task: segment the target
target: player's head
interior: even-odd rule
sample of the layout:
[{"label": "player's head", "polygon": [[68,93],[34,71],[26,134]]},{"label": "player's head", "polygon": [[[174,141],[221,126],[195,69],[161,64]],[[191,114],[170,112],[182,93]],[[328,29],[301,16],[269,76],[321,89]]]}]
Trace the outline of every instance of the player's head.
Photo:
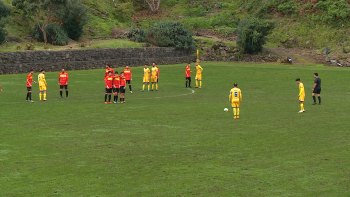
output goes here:
[{"label": "player's head", "polygon": [[317,78],[318,77],[318,73],[314,73],[314,77]]},{"label": "player's head", "polygon": [[106,69],[109,69],[110,67],[110,65],[108,64],[106,64]]},{"label": "player's head", "polygon": [[191,63],[187,63],[189,64],[186,66],[190,67]]},{"label": "player's head", "polygon": [[234,83],[234,87],[238,87],[238,84],[236,83]]},{"label": "player's head", "polygon": [[115,73],[115,76],[118,76],[118,71],[115,71],[114,75]]},{"label": "player's head", "polygon": [[32,68],[30,71],[30,74],[33,74],[34,72],[34,70]]},{"label": "player's head", "polygon": [[121,72],[121,76],[124,76],[124,72]]},{"label": "player's head", "polygon": [[108,71],[108,75],[111,76],[112,74],[112,72],[110,71]]},{"label": "player's head", "polygon": [[297,78],[296,81],[296,83],[300,84],[300,78]]},{"label": "player's head", "polygon": [[145,63],[144,67],[147,68],[147,65]]},{"label": "player's head", "polygon": [[157,63],[153,62],[153,66],[156,66],[156,64]]},{"label": "player's head", "polygon": [[198,66],[198,62],[196,62],[195,65]]},{"label": "player's head", "polygon": [[129,66],[127,64],[126,69],[129,69]]},{"label": "player's head", "polygon": [[45,74],[45,70],[43,68],[41,71],[42,74]]},{"label": "player's head", "polygon": [[65,69],[63,67],[61,71],[63,74],[65,71]]}]

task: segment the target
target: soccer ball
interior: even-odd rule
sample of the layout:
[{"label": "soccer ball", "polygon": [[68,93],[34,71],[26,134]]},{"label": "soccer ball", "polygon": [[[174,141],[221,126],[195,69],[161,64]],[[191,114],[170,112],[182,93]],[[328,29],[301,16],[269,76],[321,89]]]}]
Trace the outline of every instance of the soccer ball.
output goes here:
[{"label": "soccer ball", "polygon": [[228,112],[228,108],[224,108],[224,112]]}]

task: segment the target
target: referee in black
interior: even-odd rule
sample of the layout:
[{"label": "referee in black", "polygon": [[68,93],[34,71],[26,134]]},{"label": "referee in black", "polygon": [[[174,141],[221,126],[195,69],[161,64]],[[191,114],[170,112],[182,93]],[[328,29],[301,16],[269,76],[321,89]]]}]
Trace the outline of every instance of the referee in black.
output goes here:
[{"label": "referee in black", "polygon": [[321,99],[320,95],[321,91],[321,80],[318,76],[318,73],[314,73],[314,79],[315,77],[314,83],[315,83],[313,88],[312,91],[313,89],[313,94],[312,94],[314,102],[313,105],[316,105],[317,104],[315,95],[316,93],[318,97],[319,105],[321,105]]}]

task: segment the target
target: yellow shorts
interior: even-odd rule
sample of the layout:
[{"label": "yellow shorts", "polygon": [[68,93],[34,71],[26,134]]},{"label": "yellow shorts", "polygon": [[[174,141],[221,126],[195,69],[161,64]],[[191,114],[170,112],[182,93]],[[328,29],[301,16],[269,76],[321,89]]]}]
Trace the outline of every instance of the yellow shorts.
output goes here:
[{"label": "yellow shorts", "polygon": [[240,102],[232,102],[232,107],[235,108],[233,107],[239,108],[240,104]]},{"label": "yellow shorts", "polygon": [[152,77],[151,80],[151,82],[157,82],[157,77]]},{"label": "yellow shorts", "polygon": [[304,101],[305,99],[305,95],[300,95],[299,100],[300,101]]},{"label": "yellow shorts", "polygon": [[149,83],[149,78],[145,78],[144,76],[143,81],[143,83]]},{"label": "yellow shorts", "polygon": [[196,75],[195,80],[202,80],[202,75]]},{"label": "yellow shorts", "polygon": [[43,85],[44,86],[39,86],[39,90],[42,91],[43,91],[47,90],[47,86]]}]

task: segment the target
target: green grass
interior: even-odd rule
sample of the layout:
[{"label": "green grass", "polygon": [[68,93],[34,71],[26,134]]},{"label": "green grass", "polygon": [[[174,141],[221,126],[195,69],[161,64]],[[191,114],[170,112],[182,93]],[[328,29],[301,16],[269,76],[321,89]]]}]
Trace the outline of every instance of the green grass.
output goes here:
[{"label": "green grass", "polygon": [[[47,48],[45,49],[45,44],[40,42],[34,42],[35,50],[61,50],[78,49],[83,49],[104,48],[110,48],[131,47],[143,47],[141,46],[145,43],[139,43],[131,41],[127,39],[111,39],[107,40],[94,40],[87,42],[86,41],[86,46],[82,47],[80,42],[72,42],[71,44],[64,46],[59,46],[55,45],[47,44]],[[25,51],[25,44],[27,43],[20,43],[18,44],[22,47],[18,50],[17,49],[17,45],[15,45],[11,43],[6,43],[5,45],[4,43],[0,49],[0,52],[8,52]]]},{"label": "green grass", "polygon": [[[59,93],[57,82],[58,72],[48,72],[46,76],[48,83],[48,102],[38,102],[38,86],[34,85],[33,92],[34,103],[24,102],[26,92],[25,83],[26,74],[4,75],[0,76],[3,91],[0,95],[1,114],[0,119],[0,196],[194,196],[350,196],[349,177],[350,166],[349,153],[350,148],[349,135],[349,83],[345,80],[349,75],[350,69],[316,66],[273,65],[267,64],[201,63],[203,70],[203,89],[186,89],[184,79],[184,65],[160,65],[160,90],[156,92],[141,92],[143,67],[133,67],[133,94],[126,93],[126,104],[104,104],[104,70],[67,71],[70,75],[69,87],[70,95],[69,99],[58,99]],[[243,94],[243,101],[241,105],[241,118],[235,121],[228,100],[228,94],[234,82],[238,82]],[[314,72],[318,72],[322,81],[322,93],[323,105],[313,106],[311,96]],[[299,76],[304,83],[307,95],[305,103],[306,113],[299,114],[298,93],[298,86],[295,81]],[[230,109],[227,113],[222,110],[226,107]]]}]

